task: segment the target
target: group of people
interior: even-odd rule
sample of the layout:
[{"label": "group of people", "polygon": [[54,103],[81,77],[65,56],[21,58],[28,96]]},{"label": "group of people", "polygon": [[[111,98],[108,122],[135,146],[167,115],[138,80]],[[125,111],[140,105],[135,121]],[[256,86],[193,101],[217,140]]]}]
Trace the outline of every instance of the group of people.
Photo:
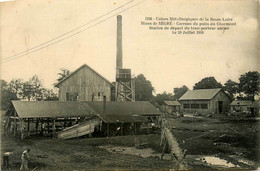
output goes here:
[{"label": "group of people", "polygon": [[[29,155],[30,149],[27,149],[23,151],[21,157],[21,165],[20,170],[29,170],[28,167],[29,159]],[[3,167],[5,168],[9,168],[9,158],[12,153],[13,155],[13,152],[6,152],[5,154],[4,152],[3,161]]]}]

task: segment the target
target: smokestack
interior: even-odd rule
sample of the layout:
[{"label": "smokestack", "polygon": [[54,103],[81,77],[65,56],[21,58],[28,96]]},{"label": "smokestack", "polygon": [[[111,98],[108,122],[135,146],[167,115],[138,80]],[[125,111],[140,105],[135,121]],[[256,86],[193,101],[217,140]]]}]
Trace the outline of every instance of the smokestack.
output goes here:
[{"label": "smokestack", "polygon": [[119,69],[122,69],[123,66],[122,61],[122,17],[123,16],[119,15],[117,17],[117,47],[116,62],[116,76],[118,79],[119,75]]},{"label": "smokestack", "polygon": [[106,114],[106,96],[103,96],[103,114]]}]

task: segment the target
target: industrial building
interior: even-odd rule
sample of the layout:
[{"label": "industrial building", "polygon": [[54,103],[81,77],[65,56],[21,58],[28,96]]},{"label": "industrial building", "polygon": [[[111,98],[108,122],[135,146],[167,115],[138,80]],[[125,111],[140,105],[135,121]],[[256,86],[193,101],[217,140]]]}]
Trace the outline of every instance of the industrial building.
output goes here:
[{"label": "industrial building", "polygon": [[103,96],[107,96],[107,101],[111,101],[111,93],[113,85],[110,82],[97,72],[86,64],[84,64],[76,70],[62,80],[58,83],[55,86],[59,88],[59,100],[62,101],[103,101]]},{"label": "industrial building", "polygon": [[5,133],[21,139],[28,137],[34,134],[44,136],[52,136],[65,139],[95,134],[99,136],[109,136],[131,134],[138,134],[145,128],[148,132],[153,127],[161,127],[161,112],[154,107],[149,101],[135,102],[135,86],[131,74],[131,69],[123,68],[122,51],[122,16],[117,16],[117,45],[116,68],[116,76],[115,84],[113,84],[86,64],[83,65],[59,82],[55,86],[59,88],[59,101],[12,101],[6,113],[7,119],[5,127]]},{"label": "industrial building", "polygon": [[229,111],[230,109],[230,99],[228,95],[220,88],[216,89],[206,89],[190,90],[186,92],[183,96],[179,98],[179,102],[181,103],[181,110],[186,111],[184,112],[198,113],[205,114],[214,113],[218,113],[222,114]]}]

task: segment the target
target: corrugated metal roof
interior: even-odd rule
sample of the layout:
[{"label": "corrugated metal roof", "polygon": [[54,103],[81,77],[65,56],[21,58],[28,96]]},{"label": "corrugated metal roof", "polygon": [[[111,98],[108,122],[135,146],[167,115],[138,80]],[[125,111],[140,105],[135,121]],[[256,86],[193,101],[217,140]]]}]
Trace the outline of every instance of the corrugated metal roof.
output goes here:
[{"label": "corrugated metal roof", "polygon": [[[136,114],[141,115],[157,115],[162,113],[154,107],[150,102],[146,101],[138,101],[132,102],[128,101],[118,102],[113,101],[110,101],[106,102],[106,114],[123,115],[132,115]],[[97,113],[102,114],[103,112],[103,102],[85,102],[94,109]]]},{"label": "corrugated metal roof", "polygon": [[51,117],[64,117],[85,116],[93,116],[97,113],[87,104],[83,102],[71,102],[51,101],[12,101],[12,103],[20,118],[30,118]]},{"label": "corrugated metal roof", "polygon": [[221,92],[221,89],[219,88],[217,89],[205,89],[191,90],[187,91],[183,96],[178,99],[180,100],[209,100],[213,98],[220,90]]},{"label": "corrugated metal roof", "polygon": [[[62,101],[11,101],[20,118],[29,118],[52,117],[64,117],[87,116],[93,116],[98,114],[101,115],[103,114],[103,102],[94,102]],[[162,113],[156,109],[151,103],[146,101],[134,102],[116,102],[106,102],[106,115],[114,115],[118,116],[129,115],[129,116],[136,115],[159,115]]]},{"label": "corrugated metal roof", "polygon": [[145,116],[137,115],[112,115],[106,114],[108,115],[100,115],[100,117],[104,122],[109,123],[139,123],[146,122],[148,121]]},{"label": "corrugated metal roof", "polygon": [[237,100],[233,101],[230,105],[233,105],[238,106],[236,105],[243,106],[248,106],[252,104],[252,102],[247,100]]},{"label": "corrugated metal roof", "polygon": [[83,65],[70,74],[55,85],[55,87],[59,87],[59,83],[60,84],[71,76],[76,73],[81,69],[85,67],[89,68],[91,70],[96,74],[107,82],[111,85],[113,86],[112,83],[105,78],[100,74],[97,72],[92,68],[86,64]]},{"label": "corrugated metal roof", "polygon": [[177,106],[181,104],[177,101],[164,101],[165,104],[169,106]]}]

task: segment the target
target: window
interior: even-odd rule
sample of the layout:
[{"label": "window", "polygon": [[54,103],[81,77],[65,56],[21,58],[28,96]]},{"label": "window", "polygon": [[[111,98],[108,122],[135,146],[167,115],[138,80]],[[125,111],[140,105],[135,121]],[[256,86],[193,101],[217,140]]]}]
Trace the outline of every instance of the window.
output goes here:
[{"label": "window", "polygon": [[184,104],[184,108],[186,109],[191,107],[190,106],[189,104]]},{"label": "window", "polygon": [[208,109],[208,104],[201,104],[201,109]]},{"label": "window", "polygon": [[191,108],[194,109],[199,109],[199,104],[191,104]]},{"label": "window", "polygon": [[77,101],[78,99],[78,93],[72,92],[67,92],[66,95],[66,101]]}]

